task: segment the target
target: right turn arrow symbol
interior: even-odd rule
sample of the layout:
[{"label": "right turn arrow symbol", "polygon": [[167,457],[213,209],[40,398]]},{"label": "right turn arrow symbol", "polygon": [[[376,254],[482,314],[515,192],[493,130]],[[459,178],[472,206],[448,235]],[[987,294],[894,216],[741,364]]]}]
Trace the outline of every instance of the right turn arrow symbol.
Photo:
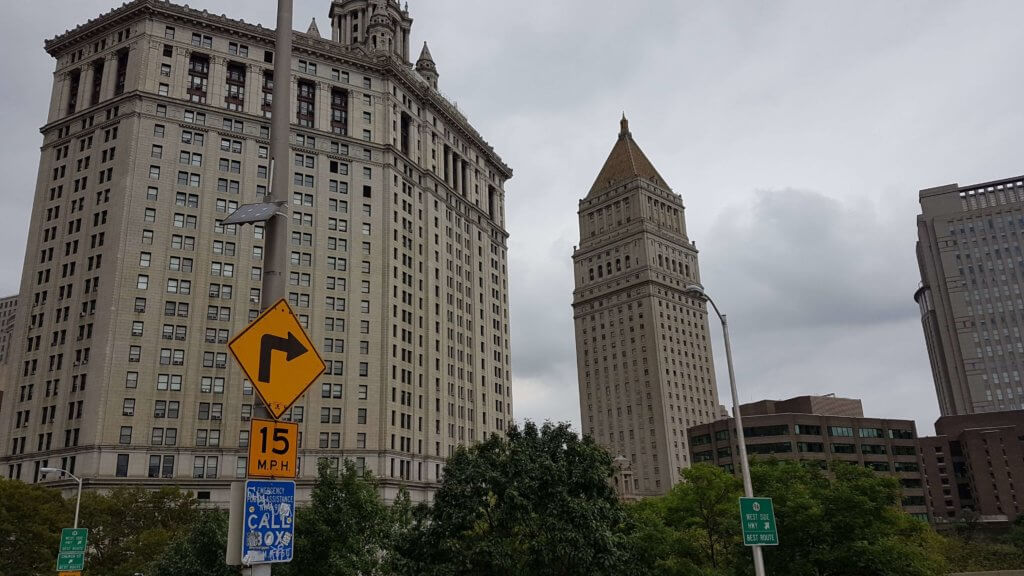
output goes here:
[{"label": "right turn arrow symbol", "polygon": [[287,338],[266,334],[262,336],[260,343],[260,354],[258,380],[264,383],[270,383],[272,351],[286,352],[286,360],[290,361],[306,353],[308,349],[289,331]]}]

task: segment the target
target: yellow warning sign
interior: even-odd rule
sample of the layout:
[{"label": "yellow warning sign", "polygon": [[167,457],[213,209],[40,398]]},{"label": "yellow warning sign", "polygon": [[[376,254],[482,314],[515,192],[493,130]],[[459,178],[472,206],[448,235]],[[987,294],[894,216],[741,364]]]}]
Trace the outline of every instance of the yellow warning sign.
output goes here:
[{"label": "yellow warning sign", "polygon": [[229,342],[229,349],[266,405],[269,412],[275,419],[279,419],[325,369],[325,364],[291,310],[287,302],[282,299],[266,310]]}]

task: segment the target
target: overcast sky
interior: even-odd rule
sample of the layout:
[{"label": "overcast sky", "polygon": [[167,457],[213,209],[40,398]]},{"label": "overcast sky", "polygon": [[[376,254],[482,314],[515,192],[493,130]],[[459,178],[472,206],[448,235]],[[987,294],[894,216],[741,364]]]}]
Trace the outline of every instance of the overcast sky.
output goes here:
[{"label": "overcast sky", "polygon": [[[620,113],[626,111],[634,138],[685,203],[688,232],[699,248],[704,285],[730,318],[741,401],[827,393],[863,398],[867,416],[915,418],[921,432],[931,433],[938,409],[913,292],[919,281],[914,252],[918,189],[955,182],[966,184],[1024,174],[1021,60],[1023,3],[1016,1],[661,1],[565,0],[556,2],[497,0],[410,0],[415,47],[427,39],[441,76],[439,85],[516,172],[506,187],[509,230],[514,398],[516,418],[580,422],[571,304],[573,246],[578,243],[577,202],[586,194],[614,142]],[[43,40],[109,10],[115,2],[94,0],[6,0],[0,26],[0,78],[0,124],[6,133],[0,144],[3,209],[0,213],[0,295],[17,292],[54,62],[42,49]],[[190,5],[273,28],[275,3],[270,0],[191,0]],[[295,28],[304,31],[313,16],[327,36],[329,0],[296,0]],[[724,356],[715,324],[715,356],[722,402],[729,405]]]}]

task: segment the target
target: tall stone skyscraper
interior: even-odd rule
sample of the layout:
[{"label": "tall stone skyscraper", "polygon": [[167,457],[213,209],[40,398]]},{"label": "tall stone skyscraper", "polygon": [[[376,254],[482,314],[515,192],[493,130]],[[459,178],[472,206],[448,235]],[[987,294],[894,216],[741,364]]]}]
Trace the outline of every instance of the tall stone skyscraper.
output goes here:
[{"label": "tall stone skyscraper", "polygon": [[589,192],[579,204],[580,244],[573,253],[575,284],[573,304],[579,384],[582,430],[615,455],[628,458],[633,474],[633,492],[639,496],[663,494],[680,479],[679,469],[689,466],[686,433],[687,427],[715,420],[718,404],[705,303],[683,293],[687,285],[700,282],[696,247],[687,237],[682,199],[672,191],[634,141],[624,116],[618,139]]},{"label": "tall stone skyscraper", "polygon": [[428,498],[454,448],[503,432],[512,419],[504,184],[512,171],[458,110],[437,91],[439,70],[425,45],[415,65],[410,59],[410,15],[394,0],[337,0],[329,5],[330,37],[321,37],[315,24],[295,36],[291,78],[273,78],[274,30],[160,0],[135,0],[45,42],[57,64],[43,141],[10,362],[12,379],[0,418],[0,474],[38,482],[40,466],[68,467],[93,487],[172,481],[214,501],[226,501],[228,483],[244,473],[254,389],[229,357],[226,342],[259,313],[264,228],[221,223],[238,205],[262,201],[269,185],[269,115],[276,82],[291,81],[292,157],[276,169],[290,171],[288,300],[327,362],[327,371],[285,416],[300,423],[300,496],[315,477],[318,459],[336,466],[346,457],[380,477],[387,497],[406,484],[415,498]]},{"label": "tall stone skyscraper", "polygon": [[1024,177],[1018,177],[967,186],[952,184],[920,191],[921,214],[917,218],[918,239],[917,253],[922,283],[914,296],[920,308],[926,343],[941,413],[945,416],[1020,409],[1024,408],[1024,334],[1024,293],[1024,253]]},{"label": "tall stone skyscraper", "polygon": [[11,342],[16,314],[18,297],[16,295],[3,298],[0,298],[0,410],[2,410],[4,395],[7,385],[7,380],[8,374],[7,369],[10,352]]}]

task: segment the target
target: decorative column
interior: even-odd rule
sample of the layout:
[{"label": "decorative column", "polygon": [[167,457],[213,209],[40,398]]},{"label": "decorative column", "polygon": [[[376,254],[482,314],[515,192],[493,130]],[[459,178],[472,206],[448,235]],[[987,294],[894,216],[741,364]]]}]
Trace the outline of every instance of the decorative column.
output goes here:
[{"label": "decorative column", "polygon": [[208,104],[216,108],[225,108],[225,102],[226,64],[226,59],[219,56],[211,56],[210,61],[210,67],[208,75]]},{"label": "decorative column", "polygon": [[66,109],[67,91],[68,77],[66,73],[59,73],[55,72],[53,75],[53,82],[47,123],[52,122],[61,116]]},{"label": "decorative column", "polygon": [[253,64],[248,64],[246,70],[244,101],[243,111],[247,114],[258,116],[264,116],[261,108],[262,104],[263,69]]},{"label": "decorative column", "polygon": [[94,70],[92,66],[88,64],[82,67],[82,71],[80,75],[79,87],[77,95],[76,113],[81,111],[90,106],[89,99],[89,94],[94,76]]},{"label": "decorative column", "polygon": [[113,97],[115,87],[117,68],[117,58],[116,53],[111,53],[105,57],[103,75],[100,92],[100,101],[104,101]]},{"label": "decorative column", "polygon": [[452,167],[452,153],[448,146],[444,146],[444,170],[443,175],[445,183],[449,185],[452,185],[453,172]]},{"label": "decorative column", "polygon": [[317,129],[327,132],[332,132],[330,114],[331,110],[330,106],[331,102],[331,86],[325,82],[319,81],[316,84],[316,94],[315,115],[314,124]]},{"label": "decorative column", "polygon": [[125,93],[139,89],[140,83],[139,79],[140,73],[145,70],[146,60],[144,51],[139,49],[140,45],[140,40],[130,43],[126,73],[125,88]]},{"label": "decorative column", "polygon": [[[288,103],[289,115],[288,119],[289,125],[295,125],[297,122],[297,110],[298,112],[297,97],[298,93],[297,78],[293,74],[289,74],[291,101]],[[277,80],[275,77],[275,89],[277,85]],[[279,95],[275,93],[275,100]]]},{"label": "decorative column", "polygon": [[189,78],[188,69],[192,52],[191,49],[175,47],[172,59],[172,70],[170,94],[172,98],[188,100],[187,90],[189,87]]}]

